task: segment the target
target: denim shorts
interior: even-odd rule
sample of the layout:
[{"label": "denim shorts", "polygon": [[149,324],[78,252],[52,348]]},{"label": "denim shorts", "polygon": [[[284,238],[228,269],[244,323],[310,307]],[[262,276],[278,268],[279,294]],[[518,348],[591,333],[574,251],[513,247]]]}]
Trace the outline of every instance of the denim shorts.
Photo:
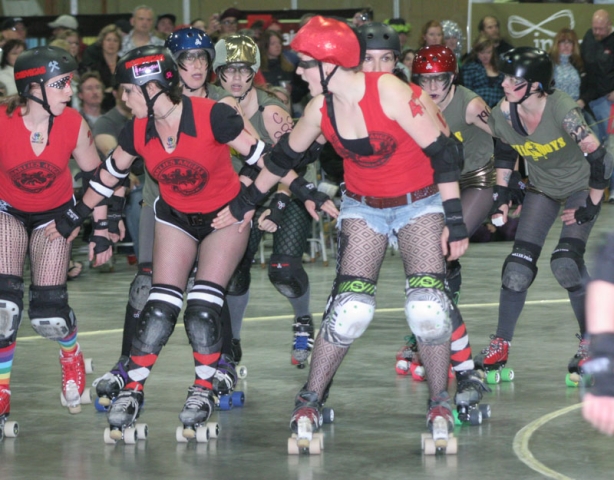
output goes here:
[{"label": "denim shorts", "polygon": [[419,217],[430,214],[443,214],[441,195],[437,193],[428,197],[406,205],[397,207],[381,209],[371,207],[358,201],[343,195],[338,222],[338,228],[341,229],[342,221],[351,218],[364,220],[373,231],[379,234],[386,235],[388,238],[390,246],[397,248],[397,233],[404,227],[415,222]]}]

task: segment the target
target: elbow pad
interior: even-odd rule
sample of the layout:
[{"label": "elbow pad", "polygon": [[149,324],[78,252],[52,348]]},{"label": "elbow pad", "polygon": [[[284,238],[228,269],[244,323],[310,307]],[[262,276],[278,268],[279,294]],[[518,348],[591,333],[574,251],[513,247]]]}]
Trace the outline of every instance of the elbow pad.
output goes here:
[{"label": "elbow pad", "polygon": [[[118,168],[112,156],[113,151],[107,158],[94,172],[90,179],[89,186],[99,194],[109,199],[113,194],[114,189],[119,183],[124,181],[128,177],[130,170],[129,168],[123,170]],[[100,175],[102,170],[106,170],[110,174],[118,181],[111,185],[106,185],[102,180]]]},{"label": "elbow pad", "polygon": [[279,140],[272,149],[271,153],[265,156],[264,162],[267,169],[276,176],[282,177],[286,176],[288,172],[298,166],[303,156],[303,153],[294,151],[289,145],[289,133],[288,133],[281,136]]},{"label": "elbow pad", "polygon": [[464,161],[464,156],[462,143],[452,137],[447,137],[442,133],[435,141],[423,150],[426,155],[430,158],[432,167],[434,171],[434,179],[435,183],[446,183],[459,181]]},{"label": "elbow pad", "polygon": [[495,168],[499,168],[503,169],[514,170],[518,154],[511,146],[496,138],[495,141],[495,148],[494,152],[495,160],[494,164]]},{"label": "elbow pad", "polygon": [[255,165],[258,161],[261,156],[266,154],[271,151],[272,147],[261,140],[259,140],[251,146],[249,153],[245,156],[241,155],[240,157],[242,161],[243,161],[249,165]]},{"label": "elbow pad", "polygon": [[611,176],[614,165],[614,159],[610,153],[602,146],[599,146],[596,150],[589,154],[585,155],[590,167],[589,187],[601,190],[606,188],[609,184],[609,180]]},{"label": "elbow pad", "polygon": [[321,144],[316,141],[314,141],[310,146],[308,150],[302,154],[302,157],[299,163],[294,169],[295,170],[300,169],[305,167],[309,164],[313,163],[318,160],[324,145]]}]

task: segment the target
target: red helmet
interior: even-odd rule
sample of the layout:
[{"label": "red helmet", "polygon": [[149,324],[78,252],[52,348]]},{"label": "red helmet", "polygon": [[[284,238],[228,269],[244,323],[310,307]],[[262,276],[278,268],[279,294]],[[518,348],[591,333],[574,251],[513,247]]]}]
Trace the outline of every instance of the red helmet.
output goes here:
[{"label": "red helmet", "polygon": [[440,45],[433,45],[424,47],[417,51],[414,58],[412,66],[412,75],[418,75],[432,73],[448,73],[457,74],[458,68],[456,57],[452,50],[447,47]]},{"label": "red helmet", "polygon": [[291,43],[291,49],[309,56],[319,61],[333,64],[346,68],[353,68],[359,66],[364,59],[365,48],[363,43],[352,28],[344,22],[335,19],[322,17],[318,15],[309,20],[298,32]]}]

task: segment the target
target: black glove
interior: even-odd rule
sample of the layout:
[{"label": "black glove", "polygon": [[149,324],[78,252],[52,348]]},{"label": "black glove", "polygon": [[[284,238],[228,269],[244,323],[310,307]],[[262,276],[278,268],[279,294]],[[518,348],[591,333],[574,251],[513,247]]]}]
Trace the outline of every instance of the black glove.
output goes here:
[{"label": "black glove", "polygon": [[510,200],[511,196],[511,188],[499,185],[495,185],[493,188],[493,204],[489,212],[489,217],[498,214],[503,214],[501,207],[504,205],[509,205]]},{"label": "black glove", "polygon": [[582,366],[582,372],[591,375],[593,386],[589,389],[590,393],[596,396],[605,396],[614,397],[614,333],[602,333],[596,334],[590,336],[589,359]]},{"label": "black glove", "polygon": [[81,201],[74,206],[68,208],[59,216],[61,217],[55,219],[56,227],[57,231],[65,238],[68,238],[76,228],[80,227],[93,210]]},{"label": "black glove", "polygon": [[106,237],[101,235],[97,235],[94,230],[94,232],[91,236],[89,241],[95,243],[94,250],[94,254],[98,254],[102,253],[106,251],[112,246],[112,242]]},{"label": "black glove", "polygon": [[314,202],[316,206],[316,210],[320,211],[322,206],[326,201],[331,200],[329,196],[321,192],[319,192],[314,184],[309,182],[302,177],[297,177],[290,185],[290,191],[299,199],[304,202],[310,200]]},{"label": "black glove", "polygon": [[120,233],[119,227],[119,223],[122,219],[123,214],[125,205],[125,197],[122,196],[112,195],[108,201],[107,217],[108,221],[108,227],[109,233],[116,234]]},{"label": "black glove", "polygon": [[269,206],[270,214],[263,219],[272,221],[279,228],[283,217],[283,213],[287,206],[290,199],[289,196],[282,192],[278,192],[271,197],[271,201]]},{"label": "black glove", "polygon": [[462,205],[459,198],[443,201],[443,207],[445,215],[445,223],[449,230],[449,236],[448,241],[450,242],[459,241],[468,238],[468,234],[466,226],[464,222],[462,211]]},{"label": "black glove", "polygon": [[526,184],[522,180],[521,174],[517,171],[513,171],[509,179],[510,199],[514,205],[522,205],[523,203],[526,192]]},{"label": "black glove", "polygon": [[257,204],[261,202],[266,196],[268,192],[260,192],[254,182],[247,187],[241,183],[241,189],[238,195],[234,199],[229,202],[229,209],[234,218],[241,222],[244,218],[246,213],[255,209]]},{"label": "black glove", "polygon": [[601,205],[600,203],[596,205],[593,202],[589,194],[586,201],[586,206],[580,207],[576,210],[575,215],[576,222],[580,225],[594,220],[598,215],[600,211]]}]

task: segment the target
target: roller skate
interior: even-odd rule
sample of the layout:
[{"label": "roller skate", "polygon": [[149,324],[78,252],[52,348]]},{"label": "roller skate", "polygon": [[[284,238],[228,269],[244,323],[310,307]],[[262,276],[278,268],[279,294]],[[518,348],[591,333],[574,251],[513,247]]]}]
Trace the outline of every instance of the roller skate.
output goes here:
[{"label": "roller skate", "polygon": [[491,414],[490,404],[479,404],[484,392],[490,392],[491,390],[483,381],[480,375],[474,370],[468,370],[456,373],[457,383],[457,390],[454,399],[457,408],[454,413],[455,423],[457,425],[467,422],[471,425],[480,425],[484,418],[490,418]]},{"label": "roller skate", "polygon": [[237,375],[239,379],[245,379],[247,376],[247,368],[243,365],[239,365],[242,358],[242,352],[241,343],[240,339],[233,338],[231,341],[231,349],[232,357],[236,366]]},{"label": "roller skate", "polygon": [[311,315],[306,315],[301,317],[297,317],[293,326],[294,339],[292,351],[291,363],[301,369],[305,368],[310,354],[313,348],[314,342],[314,334],[313,321]]},{"label": "roller skate", "polygon": [[2,441],[4,437],[13,438],[17,436],[19,432],[19,427],[17,422],[13,421],[6,421],[10,413],[10,402],[11,392],[8,388],[0,387],[0,441]]},{"label": "roller skate", "polygon": [[101,411],[107,411],[112,402],[119,394],[127,382],[128,376],[126,371],[129,361],[129,357],[121,356],[117,364],[111,370],[95,380],[92,385],[96,390],[97,397],[94,402],[96,410]]},{"label": "roller skate", "polygon": [[421,363],[418,351],[418,347],[416,337],[413,335],[409,335],[405,337],[406,344],[397,352],[396,361],[395,369],[397,374],[402,375],[411,375],[415,381],[424,381],[426,377],[424,366]]},{"label": "roller skate", "polygon": [[482,350],[474,359],[476,369],[484,372],[486,383],[491,384],[497,384],[501,382],[509,382],[513,380],[514,376],[514,371],[509,368],[504,368],[508,359],[511,342],[491,334],[491,341],[488,347]]},{"label": "roller skate", "polygon": [[86,373],[92,373],[93,369],[91,359],[84,360],[82,353],[78,347],[75,352],[71,354],[65,354],[62,350],[60,353],[60,361],[62,372],[62,389],[60,398],[62,406],[68,407],[70,414],[76,414],[81,412],[81,404],[87,404],[91,403],[91,396],[89,388],[85,388],[86,378]]},{"label": "roller skate", "polygon": [[301,453],[312,454],[320,454],[323,449],[324,443],[323,434],[318,431],[324,422],[322,411],[322,404],[319,402],[317,393],[303,389],[300,391],[295,400],[295,408],[292,414],[290,425],[293,434],[288,440],[288,453],[292,455]]},{"label": "roller skate", "polygon": [[121,439],[127,444],[135,444],[137,440],[144,440],[147,438],[148,428],[146,424],[136,424],[136,420],[139,416],[144,400],[144,394],[142,390],[122,390],[110,407],[107,415],[109,427],[105,428],[104,435],[104,440],[106,444],[114,444]]},{"label": "roller skate", "polygon": [[211,438],[217,438],[219,431],[219,426],[216,422],[206,423],[213,412],[215,404],[215,396],[213,392],[196,384],[188,388],[188,395],[184,405],[183,409],[179,415],[179,418],[183,426],[177,427],[176,432],[176,440],[180,443],[185,443],[194,438],[198,443],[206,442]]},{"label": "roller skate", "polygon": [[569,362],[568,367],[569,372],[566,376],[566,385],[570,387],[578,387],[583,378],[584,372],[582,367],[589,359],[589,340],[584,338],[579,334],[575,335],[579,340],[579,345],[576,353]]},{"label": "roller skate", "polygon": [[427,419],[427,426],[430,433],[423,434],[421,439],[423,452],[427,455],[444,454],[457,454],[457,439],[453,436],[454,419],[450,403],[450,398],[448,393],[444,391],[435,397],[429,400]]},{"label": "roller skate", "polygon": [[222,354],[219,360],[213,380],[213,388],[217,398],[217,406],[222,410],[229,410],[234,407],[243,407],[245,400],[245,394],[241,391],[234,391],[238,380],[238,374],[236,370],[235,364],[228,355]]}]

